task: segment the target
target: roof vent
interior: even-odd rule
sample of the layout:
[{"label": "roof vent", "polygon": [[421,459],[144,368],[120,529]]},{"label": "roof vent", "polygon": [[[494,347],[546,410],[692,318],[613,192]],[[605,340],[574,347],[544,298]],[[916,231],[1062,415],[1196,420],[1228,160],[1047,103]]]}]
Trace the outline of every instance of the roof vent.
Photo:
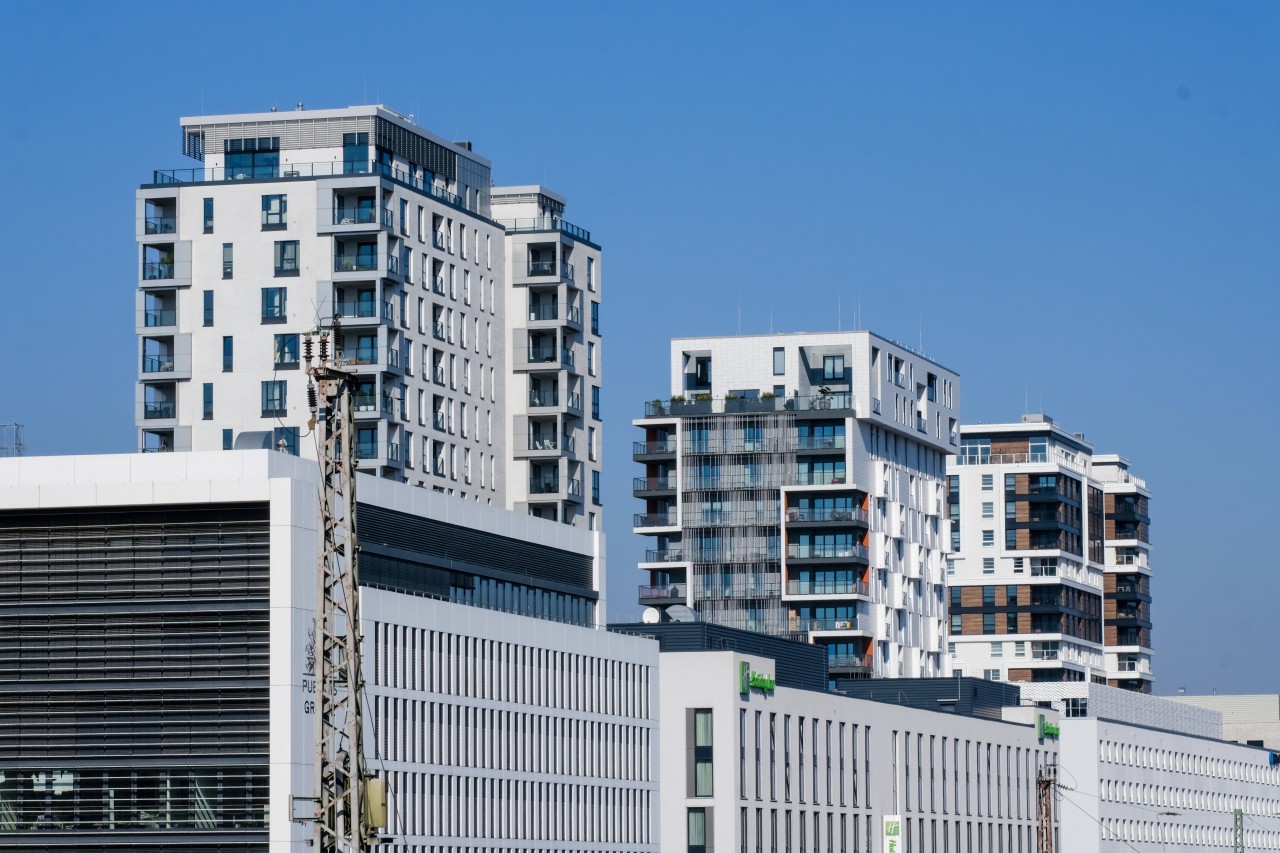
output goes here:
[{"label": "roof vent", "polygon": [[1040,423],[1053,424],[1054,422],[1052,418],[1046,414],[1042,413],[1035,414],[1024,414],[1021,419],[1022,423]]},{"label": "roof vent", "polygon": [[461,141],[455,141],[453,144],[468,151],[473,151],[472,142],[467,140],[463,140]]}]

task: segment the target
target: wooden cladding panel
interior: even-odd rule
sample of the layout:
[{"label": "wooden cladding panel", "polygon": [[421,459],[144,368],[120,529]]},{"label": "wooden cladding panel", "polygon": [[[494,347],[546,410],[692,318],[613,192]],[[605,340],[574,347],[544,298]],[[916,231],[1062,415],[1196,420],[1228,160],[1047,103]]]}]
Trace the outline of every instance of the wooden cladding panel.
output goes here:
[{"label": "wooden cladding panel", "polygon": [[991,445],[991,452],[993,455],[1002,454],[1025,454],[1029,452],[1029,440],[1025,438],[1019,438],[992,440]]},{"label": "wooden cladding panel", "polygon": [[965,635],[981,635],[983,632],[982,615],[974,613],[972,614],[963,614],[962,619],[961,632]]},{"label": "wooden cladding panel", "polygon": [[966,586],[961,588],[961,605],[965,607],[980,607],[982,604],[982,587],[974,586]]},{"label": "wooden cladding panel", "polygon": [[1030,669],[1011,669],[1008,670],[1008,680],[1015,682],[1030,682],[1032,679],[1032,673]]}]

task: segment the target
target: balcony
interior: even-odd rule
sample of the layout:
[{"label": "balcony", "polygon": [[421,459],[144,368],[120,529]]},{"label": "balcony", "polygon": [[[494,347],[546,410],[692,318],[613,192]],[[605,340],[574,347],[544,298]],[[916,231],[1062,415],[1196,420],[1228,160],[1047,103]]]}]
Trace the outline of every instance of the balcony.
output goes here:
[{"label": "balcony", "polygon": [[529,306],[529,322],[550,321],[558,320],[559,315],[559,305],[555,302],[548,302]]},{"label": "balcony", "polygon": [[553,260],[529,260],[527,267],[527,276],[532,277],[552,276],[556,274],[556,262]]},{"label": "balcony", "polygon": [[787,556],[789,561],[815,560],[855,560],[868,561],[868,548],[863,545],[817,545],[787,544]]},{"label": "balcony", "polygon": [[529,495],[540,495],[559,494],[560,490],[560,479],[557,477],[536,477],[530,479],[529,486]]},{"label": "balcony", "polygon": [[758,579],[744,580],[727,583],[704,582],[697,595],[701,599],[752,599],[775,598],[779,595],[780,585],[778,580],[760,576]]},{"label": "balcony", "polygon": [[787,581],[787,594],[794,596],[804,596],[825,597],[849,595],[869,596],[869,588],[867,583],[862,581],[809,581],[792,579]]},{"label": "balcony", "polygon": [[153,376],[168,378],[176,378],[189,377],[190,371],[190,355],[181,355],[173,353],[160,353],[158,354],[144,354],[141,359],[140,372],[142,378]]},{"label": "balcony", "polygon": [[790,507],[786,511],[786,520],[789,525],[854,523],[863,526],[867,526],[869,522],[869,515],[867,511],[860,508],[846,508],[842,509],[828,508],[809,509]]},{"label": "balcony", "polygon": [[176,325],[176,309],[147,309],[143,311],[144,328],[170,327]]},{"label": "balcony", "polygon": [[172,234],[176,232],[176,218],[172,216],[149,216],[144,219],[144,235],[151,235]]},{"label": "balcony", "polygon": [[176,401],[147,401],[142,404],[142,418],[145,420],[164,420],[176,418]]},{"label": "balcony", "polygon": [[333,209],[333,225],[377,224],[378,220],[374,208],[370,206],[362,206],[358,207],[337,207]]},{"label": "balcony", "polygon": [[564,435],[558,437],[550,433],[539,433],[516,438],[517,446],[515,455],[519,458],[554,458],[566,453],[572,453],[575,443],[572,436]]},{"label": "balcony", "polygon": [[344,320],[378,320],[378,303],[372,298],[349,301],[338,301],[334,303],[334,315]]},{"label": "balcony", "polygon": [[175,264],[172,262],[158,261],[156,262],[144,262],[142,265],[142,277],[144,281],[165,281],[175,279]]},{"label": "balcony", "polygon": [[431,285],[433,293],[442,297],[447,295],[447,291],[445,277],[437,275],[432,277]]},{"label": "balcony", "polygon": [[644,563],[656,563],[685,562],[689,556],[684,550],[678,549],[655,549],[646,550],[645,554]]},{"label": "balcony", "polygon": [[873,656],[869,653],[865,655],[832,655],[827,657],[827,668],[829,674],[861,675],[870,674],[873,670]]},{"label": "balcony", "polygon": [[795,472],[794,481],[795,485],[812,486],[835,485],[846,485],[846,475],[842,472],[838,473],[833,471],[801,471]]},{"label": "balcony", "polygon": [[384,466],[401,467],[402,463],[399,443],[395,442],[371,441],[357,441],[354,446],[354,454],[358,467],[363,469],[380,467]]},{"label": "balcony", "polygon": [[796,436],[796,450],[811,452],[829,450],[842,450],[846,447],[845,435],[834,435],[830,436]]},{"label": "balcony", "polygon": [[644,585],[638,586],[638,602],[647,605],[669,605],[686,603],[686,587],[683,583],[657,586]]},{"label": "balcony", "polygon": [[789,623],[791,632],[828,631],[860,631],[857,619],[853,617],[833,618],[811,619],[792,618]]},{"label": "balcony", "polygon": [[639,528],[677,527],[678,523],[677,514],[673,511],[665,512],[633,515],[633,527]]}]

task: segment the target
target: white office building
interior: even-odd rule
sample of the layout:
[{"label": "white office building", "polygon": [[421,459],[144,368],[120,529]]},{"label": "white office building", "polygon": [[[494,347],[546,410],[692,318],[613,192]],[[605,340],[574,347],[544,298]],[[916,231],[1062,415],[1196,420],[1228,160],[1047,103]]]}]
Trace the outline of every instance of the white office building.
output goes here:
[{"label": "white office building", "polygon": [[1280,763],[1273,751],[1223,741],[1223,716],[1218,710],[1097,683],[1020,684],[1023,701],[1053,708],[1061,714],[1061,769],[1058,794],[1064,851],[1087,853],[1118,853],[1135,850],[1145,853],[1173,849],[1233,851],[1237,816],[1246,850],[1280,850]]},{"label": "white office building", "polygon": [[1212,710],[1222,714],[1223,738],[1253,746],[1264,746],[1272,750],[1280,751],[1280,694],[1214,694],[1210,695],[1180,695],[1167,697],[1175,701]]},{"label": "white office building", "polygon": [[[599,502],[589,505],[583,485],[599,481],[599,412],[581,404],[599,383],[600,250],[587,232],[562,220],[565,199],[542,187],[493,188],[490,163],[465,142],[450,142],[381,105],[306,111],[182,118],[183,153],[199,161],[197,167],[157,171],[137,192],[138,289],[137,296],[138,379],[136,405],[140,451],[203,450],[280,446],[313,459],[300,336],[314,330],[331,330],[328,343],[356,373],[356,447],[362,471],[476,501],[526,511],[579,526],[598,525]],[[578,405],[540,407],[541,360],[543,335],[554,337],[555,366],[545,387],[558,384]]]},{"label": "white office building", "polygon": [[634,480],[634,493],[645,505],[634,517],[634,531],[653,538],[641,567],[640,604],[656,607],[689,606],[705,621],[823,644],[833,681],[877,675],[929,676],[943,673],[945,600],[944,559],[949,540],[943,515],[945,463],[957,440],[958,382],[956,374],[903,345],[867,332],[673,339],[669,396],[646,404],[645,416],[633,422],[644,431],[633,452],[645,475]]},{"label": "white office building", "polygon": [[947,680],[947,700],[929,710],[777,685],[779,673],[772,658],[727,651],[662,652],[659,720],[664,758],[660,772],[662,850],[708,853],[713,850],[807,853],[811,851],[949,853],[1034,853],[1037,812],[1037,778],[1058,760],[1058,744],[1050,737],[1040,737],[1039,717],[1056,721],[1056,712],[1032,708],[994,709],[995,718],[953,713],[961,682]]},{"label": "white office building", "polygon": [[[283,453],[260,450],[0,459],[0,713],[0,832],[11,849],[34,851],[306,851],[313,827],[290,819],[315,788],[315,688],[312,651],[318,543],[318,466]],[[657,851],[657,643],[604,630],[598,537],[579,529],[377,478],[360,476],[358,485],[367,765],[390,783],[389,851]]]}]

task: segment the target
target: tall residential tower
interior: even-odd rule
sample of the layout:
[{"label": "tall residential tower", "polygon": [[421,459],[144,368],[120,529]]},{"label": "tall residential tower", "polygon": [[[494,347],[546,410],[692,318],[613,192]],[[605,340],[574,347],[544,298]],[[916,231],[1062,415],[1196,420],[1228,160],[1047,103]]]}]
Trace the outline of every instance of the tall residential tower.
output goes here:
[{"label": "tall residential tower", "polygon": [[635,424],[645,432],[633,455],[645,468],[633,491],[646,505],[634,518],[635,531],[654,538],[644,560],[640,603],[656,607],[688,606],[704,621],[812,641],[826,647],[832,681],[871,675],[936,675],[942,671],[946,530],[943,516],[945,461],[957,439],[958,376],[903,345],[866,332],[675,339],[672,343],[670,399],[651,401]]},{"label": "tall residential tower", "polygon": [[1031,682],[1088,681],[1150,692],[1152,678],[1146,484],[1129,473],[1126,459],[1096,455],[1082,434],[1066,432],[1045,415],[1026,415],[1020,423],[961,426],[960,453],[949,462],[948,499],[953,554],[948,566],[950,621],[949,652],[953,671],[1000,680]]},{"label": "tall residential tower", "polygon": [[551,331],[558,382],[582,396],[599,387],[600,339],[581,319],[599,300],[600,252],[588,233],[563,221],[564,199],[541,187],[492,188],[491,165],[465,142],[449,142],[383,106],[303,111],[182,118],[183,152],[203,163],[195,168],[160,171],[137,192],[138,288],[137,298],[139,450],[148,451],[278,447],[312,458],[305,376],[299,369],[301,334],[320,329],[358,376],[356,449],[365,472],[586,527],[595,524],[597,507],[585,512],[583,482],[599,481],[599,461],[585,450],[599,440],[599,414],[582,408],[537,410],[531,395],[530,363],[542,364],[542,331]]}]

